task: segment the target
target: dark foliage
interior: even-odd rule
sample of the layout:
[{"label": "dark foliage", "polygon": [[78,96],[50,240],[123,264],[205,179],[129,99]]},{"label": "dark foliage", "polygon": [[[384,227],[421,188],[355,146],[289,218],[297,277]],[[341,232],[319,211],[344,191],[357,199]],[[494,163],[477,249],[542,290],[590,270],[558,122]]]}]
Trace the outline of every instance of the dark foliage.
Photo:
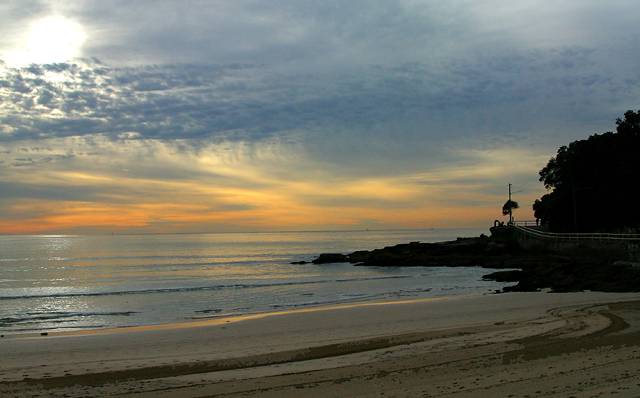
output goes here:
[{"label": "dark foliage", "polygon": [[508,215],[513,211],[511,210],[518,209],[520,205],[516,202],[512,200],[507,200],[503,206],[502,209],[502,214],[504,215]]},{"label": "dark foliage", "polygon": [[617,119],[617,131],[591,135],[588,139],[575,141],[559,148],[557,153],[540,172],[540,180],[550,192],[534,202],[533,209],[536,216],[553,231],[618,231],[640,227],[640,111],[627,111],[624,115],[624,119]]}]

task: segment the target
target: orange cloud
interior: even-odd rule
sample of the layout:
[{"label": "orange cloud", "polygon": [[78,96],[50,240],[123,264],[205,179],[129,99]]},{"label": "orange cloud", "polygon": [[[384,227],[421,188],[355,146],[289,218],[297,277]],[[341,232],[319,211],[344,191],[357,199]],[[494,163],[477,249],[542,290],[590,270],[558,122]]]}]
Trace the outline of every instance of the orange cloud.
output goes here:
[{"label": "orange cloud", "polygon": [[[0,233],[147,232],[199,232],[203,231],[356,228],[369,225],[394,228],[489,225],[498,216],[505,194],[486,184],[506,183],[513,173],[535,175],[541,157],[521,150],[486,152],[474,151],[461,157],[468,159],[467,163],[395,176],[351,176],[320,168],[296,155],[288,159],[276,145],[262,151],[248,150],[241,145],[230,152],[214,145],[197,151],[179,151],[159,141],[114,143],[107,140],[99,144],[103,153],[76,157],[71,164],[52,164],[45,167],[22,167],[14,169],[12,174],[0,175],[0,181],[20,186],[23,192],[39,192],[39,197],[16,198],[0,207]],[[540,193],[527,191],[519,196],[522,208],[517,214],[520,219],[532,217],[529,204]],[[76,141],[64,141],[65,145],[80,145]]]}]

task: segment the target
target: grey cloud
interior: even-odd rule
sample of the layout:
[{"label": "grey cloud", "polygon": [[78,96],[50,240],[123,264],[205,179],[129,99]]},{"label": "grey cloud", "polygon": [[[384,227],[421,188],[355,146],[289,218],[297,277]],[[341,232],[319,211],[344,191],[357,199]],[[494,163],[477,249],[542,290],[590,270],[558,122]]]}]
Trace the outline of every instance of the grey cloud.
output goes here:
[{"label": "grey cloud", "polygon": [[100,196],[101,190],[94,187],[86,186],[66,186],[44,185],[32,185],[3,181],[2,184],[2,190],[0,190],[0,203],[4,201],[22,199],[40,199],[64,201],[65,200],[82,201],[97,200]]},{"label": "grey cloud", "polygon": [[640,77],[632,73],[625,76],[611,76],[597,62],[598,53],[590,49],[574,48],[560,50],[525,52],[497,58],[480,57],[470,62],[458,59],[441,66],[415,63],[390,67],[378,66],[364,67],[354,72],[282,74],[277,68],[248,65],[165,65],[117,68],[91,62],[79,64],[58,64],[51,67],[67,78],[62,84],[42,79],[39,69],[52,69],[47,65],[37,68],[10,69],[0,84],[5,88],[0,109],[3,120],[14,132],[0,139],[9,140],[102,133],[116,135],[126,132],[137,132],[144,138],[198,138],[253,139],[294,130],[322,135],[342,129],[353,131],[355,136],[387,134],[392,130],[402,130],[404,138],[427,135],[431,139],[451,138],[461,134],[522,135],[547,128],[566,112],[582,112],[575,126],[609,123],[619,111],[599,110],[597,106],[616,92],[619,103],[629,103],[637,96]]},{"label": "grey cloud", "polygon": [[117,64],[217,63],[227,64],[236,62],[276,64],[293,63],[292,68],[308,70],[316,68],[348,68],[353,65],[404,63],[446,58],[476,53],[496,55],[516,49],[535,47],[548,48],[549,42],[560,48],[594,44],[602,48],[612,41],[634,43],[628,34],[637,31],[637,23],[633,16],[639,11],[635,0],[612,0],[605,3],[595,0],[576,0],[553,4],[543,4],[535,0],[520,0],[508,3],[500,0],[477,2],[467,1],[355,0],[347,1],[281,0],[191,1],[186,8],[182,2],[146,0],[133,2],[122,0],[94,2],[68,2],[51,0],[50,10],[75,18],[86,26],[89,32],[96,32],[86,44],[86,53]]},{"label": "grey cloud", "polygon": [[[142,57],[158,62],[186,61],[225,62],[267,62],[295,61],[326,58],[360,48],[384,45],[391,49],[398,38],[403,40],[437,32],[437,25],[426,23],[439,21],[438,14],[426,19],[429,13],[416,13],[403,2],[391,1],[375,2],[359,0],[351,1],[303,1],[277,0],[269,2],[250,0],[230,2],[220,1],[191,2],[188,10],[174,2],[139,1],[134,3],[128,2],[92,3],[80,8],[74,6],[66,7],[67,11],[97,27],[108,36],[119,37],[119,43],[97,37],[90,49],[101,56],[139,63]],[[439,7],[427,7],[434,15]]]},{"label": "grey cloud", "polygon": [[6,15],[8,20],[18,20],[20,23],[23,18],[28,18],[50,10],[50,7],[47,1],[35,0],[19,0],[21,1],[3,2],[0,6],[0,10]]},{"label": "grey cloud", "polygon": [[50,213],[42,209],[38,209],[26,208],[17,209],[11,208],[11,205],[15,203],[16,198],[12,198],[8,199],[0,199],[0,218],[4,221],[13,221],[20,222],[26,219],[40,217]]},{"label": "grey cloud", "polygon": [[[0,73],[0,141],[103,134],[114,138],[131,133],[142,139],[189,140],[196,146],[211,140],[257,141],[274,136],[299,138],[310,156],[325,167],[349,167],[352,173],[392,173],[449,161],[447,149],[464,146],[539,145],[548,149],[593,132],[610,129],[614,119],[627,109],[636,108],[640,89],[640,56],[631,50],[640,33],[632,17],[638,6],[632,1],[570,1],[549,7],[532,0],[523,0],[513,4],[490,0],[485,2],[343,1],[246,0],[192,2],[188,9],[173,1],[122,1],[81,3],[53,1],[33,8],[33,14],[15,15],[18,21],[54,11],[80,21],[91,35],[84,54],[106,58],[105,64],[94,58],[81,62],[31,66],[16,70],[0,66],[7,73]],[[50,73],[67,77],[61,81],[50,81]],[[602,20],[596,29],[593,21]]]},{"label": "grey cloud", "polygon": [[34,157],[30,156],[24,157],[17,157],[13,158],[11,165],[14,167],[28,167],[41,165],[61,161],[73,159],[76,156],[72,154],[68,154],[66,155],[50,155]]}]

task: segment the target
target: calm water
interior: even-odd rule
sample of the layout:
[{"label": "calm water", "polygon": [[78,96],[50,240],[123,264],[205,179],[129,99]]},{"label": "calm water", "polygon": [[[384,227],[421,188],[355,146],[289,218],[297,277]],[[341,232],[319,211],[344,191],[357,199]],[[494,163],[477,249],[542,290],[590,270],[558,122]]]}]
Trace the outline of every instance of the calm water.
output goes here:
[{"label": "calm water", "polygon": [[345,252],[413,241],[430,242],[480,234],[481,230],[426,230],[418,231],[307,232],[299,233],[248,233],[173,235],[103,236],[0,236],[0,331],[4,333],[21,333],[48,330],[64,330],[163,323],[238,314],[353,301],[423,297],[489,292],[502,287],[501,283],[482,281],[480,277],[490,271],[478,268],[399,268],[357,267],[347,264],[321,265],[290,265],[292,261],[309,260],[321,252]]}]

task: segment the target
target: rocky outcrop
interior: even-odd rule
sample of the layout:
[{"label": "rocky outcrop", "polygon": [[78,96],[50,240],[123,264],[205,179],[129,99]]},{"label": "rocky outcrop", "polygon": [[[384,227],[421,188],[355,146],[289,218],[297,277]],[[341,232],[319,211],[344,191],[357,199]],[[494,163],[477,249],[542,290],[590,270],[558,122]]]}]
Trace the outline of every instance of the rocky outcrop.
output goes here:
[{"label": "rocky outcrop", "polygon": [[350,262],[348,256],[340,253],[325,253],[319,255],[316,259],[312,260],[313,265],[314,264],[339,263],[346,262]]},{"label": "rocky outcrop", "polygon": [[359,266],[407,267],[462,266],[478,266],[488,268],[502,268],[519,269],[494,272],[485,276],[486,279],[504,282],[518,282],[513,286],[505,288],[504,291],[533,291],[549,287],[554,291],[575,291],[588,290],[611,291],[640,291],[640,267],[628,262],[613,261],[609,258],[598,258],[591,253],[587,257],[572,253],[568,255],[559,252],[523,250],[516,245],[502,239],[497,239],[482,235],[474,238],[459,238],[454,241],[431,243],[412,242],[368,251],[357,251],[349,254],[333,253],[322,254],[311,262],[319,264],[347,262]]}]

